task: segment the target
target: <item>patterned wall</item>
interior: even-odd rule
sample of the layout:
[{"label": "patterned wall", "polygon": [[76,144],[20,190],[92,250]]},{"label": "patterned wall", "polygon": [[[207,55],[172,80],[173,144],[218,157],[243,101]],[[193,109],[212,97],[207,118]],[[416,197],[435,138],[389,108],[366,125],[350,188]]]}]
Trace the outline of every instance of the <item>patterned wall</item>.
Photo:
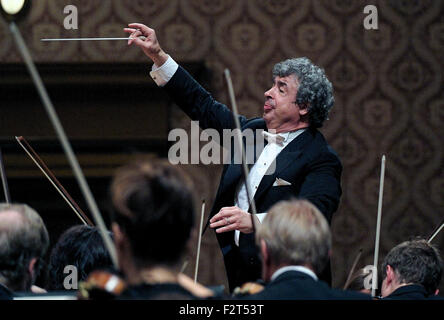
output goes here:
[{"label": "patterned wall", "polygon": [[[374,1],[338,0],[297,1],[285,0],[126,0],[70,0],[35,0],[29,16],[20,27],[36,61],[41,62],[139,62],[147,60],[138,48],[128,48],[125,42],[68,42],[42,43],[38,39],[48,37],[107,37],[124,36],[122,29],[128,22],[142,22],[156,29],[160,43],[177,61],[203,61],[213,73],[212,87],[214,96],[225,103],[228,99],[222,76],[223,69],[228,67],[231,71],[239,107],[246,116],[261,115],[263,93],[270,84],[270,71],[274,63],[291,56],[306,56],[325,69],[334,86],[336,103],[329,120],[322,130],[330,143],[337,150],[344,165],[342,202],[332,224],[334,241],[332,262],[334,286],[342,286],[358,250],[364,249],[360,265],[372,264],[373,256],[381,154],[387,155],[381,236],[380,258],[396,244],[412,236],[429,234],[444,215],[444,169],[443,165],[444,103],[443,83],[444,21],[444,2],[428,0],[415,1],[403,0]],[[221,259],[213,234],[205,237],[199,279],[206,284],[219,284],[225,281]],[[220,166],[186,166],[197,182],[197,191],[201,196],[212,200],[217,184],[214,174]],[[21,62],[4,22],[0,21],[0,62]],[[73,3],[79,10],[79,30],[63,29],[63,7]],[[368,4],[378,5],[379,30],[363,29],[363,7]],[[173,114],[173,126],[189,128],[189,120],[177,109]],[[436,238],[436,244],[444,248],[444,235]]]}]

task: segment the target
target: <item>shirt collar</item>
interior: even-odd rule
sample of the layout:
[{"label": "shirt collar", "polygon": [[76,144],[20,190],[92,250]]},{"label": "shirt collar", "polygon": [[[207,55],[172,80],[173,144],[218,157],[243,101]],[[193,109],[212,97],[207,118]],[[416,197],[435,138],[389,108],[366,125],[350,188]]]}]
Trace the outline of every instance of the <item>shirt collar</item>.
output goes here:
[{"label": "shirt collar", "polygon": [[283,143],[285,143],[292,140],[305,131],[308,128],[303,128],[292,131],[279,133],[277,134],[281,136],[284,138]]},{"label": "shirt collar", "polygon": [[297,266],[294,265],[290,266],[286,266],[281,268],[274,272],[271,278],[271,281],[275,280],[277,277],[286,272],[291,271],[298,271],[306,274],[313,278],[316,282],[318,279],[318,278],[314,272],[308,268],[303,266]]}]

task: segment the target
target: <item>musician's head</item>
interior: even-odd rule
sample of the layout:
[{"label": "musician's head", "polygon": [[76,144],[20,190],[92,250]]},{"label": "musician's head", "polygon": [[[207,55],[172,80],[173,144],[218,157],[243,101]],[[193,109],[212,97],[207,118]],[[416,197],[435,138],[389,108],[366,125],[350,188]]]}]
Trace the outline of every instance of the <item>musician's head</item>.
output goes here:
[{"label": "musician's head", "polygon": [[77,225],[71,227],[61,234],[57,242],[52,249],[50,255],[48,269],[49,278],[48,290],[60,290],[71,289],[72,283],[68,282],[69,288],[65,280],[73,271],[69,268],[76,267],[76,277],[77,281],[82,281],[86,280],[90,272],[99,269],[107,269],[112,267],[112,262],[108,251],[104,244],[99,231],[96,227],[84,225]]},{"label": "musician's head", "polygon": [[258,228],[256,236],[257,241],[261,248],[263,269],[263,280],[269,281],[273,273],[278,269],[285,266],[294,265],[304,266],[312,270],[315,274],[319,275],[325,267],[329,258],[331,246],[331,232],[327,221],[320,211],[312,204],[306,200],[291,200],[278,202],[268,212],[262,223]]},{"label": "musician's head", "polygon": [[440,254],[437,248],[423,239],[417,239],[404,242],[392,248],[385,258],[382,264],[382,282],[381,293],[382,297],[386,297],[401,286],[411,284],[422,285],[429,295],[437,294],[438,287],[441,279],[443,266]]},{"label": "musician's head", "polygon": [[268,129],[275,129],[277,133],[284,132],[310,126],[316,128],[322,127],[323,123],[328,117],[329,112],[334,103],[333,91],[333,87],[331,83],[327,78],[323,69],[315,65],[306,57],[289,59],[278,63],[274,66],[272,73],[272,87],[264,93],[265,98],[264,111],[263,117],[266,122]]},{"label": "musician's head", "polygon": [[367,288],[365,284],[367,279],[372,276],[371,275],[371,269],[363,268],[361,268],[353,273],[348,283],[344,289],[346,289],[354,291],[358,291],[367,294],[371,294],[371,289]]},{"label": "musician's head", "polygon": [[129,254],[136,268],[147,268],[161,265],[172,267],[177,265],[186,248],[194,222],[194,202],[190,178],[178,167],[170,164],[166,161],[146,161],[140,160],[127,165],[119,169],[114,176],[111,188],[112,203],[114,212],[113,223],[113,231],[116,245],[119,256],[119,265],[123,268],[121,259],[127,259]]},{"label": "musician's head", "polygon": [[4,285],[13,291],[29,291],[35,280],[39,274],[43,265],[43,260],[49,245],[49,239],[48,232],[44,223],[39,214],[33,209],[27,205],[23,204],[10,204],[0,203],[0,283]]}]

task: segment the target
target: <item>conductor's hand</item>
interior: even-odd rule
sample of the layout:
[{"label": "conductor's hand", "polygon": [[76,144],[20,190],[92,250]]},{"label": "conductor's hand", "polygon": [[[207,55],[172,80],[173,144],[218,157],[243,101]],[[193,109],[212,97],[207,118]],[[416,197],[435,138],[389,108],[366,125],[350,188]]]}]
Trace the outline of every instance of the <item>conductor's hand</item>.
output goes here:
[{"label": "conductor's hand", "polygon": [[239,207],[234,206],[232,207],[224,207],[215,215],[210,219],[210,228],[216,228],[216,232],[219,233],[237,230],[244,233],[249,233],[253,232],[253,227],[250,214],[240,209]]},{"label": "conductor's hand", "polygon": [[[168,59],[168,55],[164,52],[160,46],[158,41],[154,30],[142,24],[138,23],[128,23],[128,28],[124,28],[124,32],[130,33],[130,38],[135,38],[128,40],[128,45],[134,44],[140,47],[147,56],[153,61],[156,66],[160,67]],[[143,36],[144,38],[139,37]]]}]

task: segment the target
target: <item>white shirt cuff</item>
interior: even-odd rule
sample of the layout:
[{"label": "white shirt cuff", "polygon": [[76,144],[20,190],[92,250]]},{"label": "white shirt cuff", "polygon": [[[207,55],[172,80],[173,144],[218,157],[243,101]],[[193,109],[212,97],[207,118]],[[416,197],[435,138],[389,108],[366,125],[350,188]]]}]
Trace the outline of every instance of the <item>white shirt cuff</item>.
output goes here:
[{"label": "white shirt cuff", "polygon": [[[262,224],[263,220],[265,217],[267,213],[257,213],[256,216],[261,224]],[[239,230],[235,230],[235,245],[238,246],[239,246],[239,240],[240,232]]]},{"label": "white shirt cuff", "polygon": [[154,64],[153,63],[152,70],[150,73],[150,75],[155,82],[159,87],[162,87],[171,79],[178,68],[178,64],[168,55],[168,58],[166,62],[160,66],[160,67]]},{"label": "white shirt cuff", "polygon": [[267,214],[268,213],[257,213],[256,215],[261,224],[262,224],[264,219]]}]

